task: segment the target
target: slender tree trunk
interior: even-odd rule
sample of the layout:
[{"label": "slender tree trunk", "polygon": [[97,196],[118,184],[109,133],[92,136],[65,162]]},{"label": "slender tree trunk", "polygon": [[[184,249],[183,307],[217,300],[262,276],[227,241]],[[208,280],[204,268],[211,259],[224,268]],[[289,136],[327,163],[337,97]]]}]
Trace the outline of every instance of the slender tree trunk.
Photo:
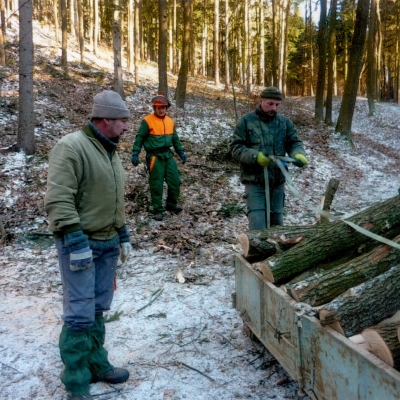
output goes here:
[{"label": "slender tree trunk", "polygon": [[122,98],[124,98],[121,61],[122,57],[121,40],[121,32],[119,10],[119,4],[118,0],[115,0],[114,6],[115,6],[114,12],[113,33],[113,39],[114,61],[114,91],[120,94]]},{"label": "slender tree trunk", "polygon": [[58,0],[53,0],[53,19],[55,31],[55,38],[57,43],[61,42],[60,41],[59,23],[58,16],[58,7],[59,3]]},{"label": "slender tree trunk", "polygon": [[334,67],[335,63],[336,43],[336,18],[337,0],[332,0],[331,3],[328,44],[328,73],[326,108],[325,121],[328,125],[332,125],[332,108],[334,88],[335,83],[334,80]]},{"label": "slender tree trunk", "polygon": [[259,2],[259,8],[260,12],[259,23],[260,34],[259,43],[259,59],[260,79],[259,83],[261,86],[265,86],[265,37],[264,6],[264,2],[265,1],[261,0]]},{"label": "slender tree trunk", "polygon": [[158,0],[159,22],[159,33],[158,56],[158,72],[159,82],[158,93],[168,97],[168,91],[167,68],[167,46],[168,36],[167,38],[168,31],[167,8],[167,0]]},{"label": "slender tree trunk", "polygon": [[367,46],[367,93],[369,113],[370,116],[374,115],[376,110],[375,104],[376,92],[376,80],[377,78],[376,71],[376,20],[377,0],[371,0],[368,35]]},{"label": "slender tree trunk", "polygon": [[318,58],[319,62],[318,67],[318,72],[316,92],[315,103],[315,116],[316,120],[321,121],[323,120],[324,102],[325,79],[326,69],[326,20],[327,0],[320,0],[320,16],[318,36],[318,47],[319,53]]},{"label": "slender tree trunk", "polygon": [[139,75],[139,70],[140,48],[140,18],[139,20],[141,4],[140,0],[135,0],[135,5],[134,30],[135,52],[134,62],[135,68],[134,66],[135,80],[135,85],[139,85],[140,84]]},{"label": "slender tree trunk", "polygon": [[359,83],[359,79],[362,68],[362,58],[366,35],[366,31],[368,19],[369,7],[369,0],[359,0],[357,5],[355,27],[350,53],[349,66],[349,71],[344,90],[343,98],[335,131],[344,135],[350,143],[354,146],[351,134],[351,128],[354,111]]},{"label": "slender tree trunk", "polygon": [[128,15],[127,20],[128,18],[127,25],[127,65],[129,73],[133,74],[134,70],[134,0],[128,0]]},{"label": "slender tree trunk", "polygon": [[229,17],[229,2],[226,0],[225,3],[225,90],[227,91],[229,90],[230,82],[230,69],[229,52],[229,48],[230,44],[229,37],[230,32],[229,25],[230,24]]},{"label": "slender tree trunk", "polygon": [[219,39],[219,0],[214,0],[214,32],[213,51],[214,71],[214,75],[215,85],[219,87],[220,81],[220,66],[219,62],[220,58]]},{"label": "slender tree trunk", "polygon": [[67,1],[65,0],[60,0],[61,9],[62,41],[62,53],[61,62],[64,73],[64,74],[68,74],[68,69],[67,52],[68,46],[67,42],[68,38],[67,27]]},{"label": "slender tree trunk", "polygon": [[[100,20],[99,17],[99,0],[93,0],[94,4],[94,8],[93,13],[94,17],[93,22],[94,27],[93,34],[93,52],[96,56],[98,55],[98,51],[99,31]],[[61,0],[64,1],[66,0]]]},{"label": "slender tree trunk", "polygon": [[182,55],[176,91],[176,106],[179,108],[184,108],[185,102],[187,81],[188,77],[189,60],[190,50],[189,48],[190,44],[190,33],[192,20],[191,10],[192,4],[192,0],[182,0],[183,4],[183,24],[184,28],[183,32],[182,49]]},{"label": "slender tree trunk", "polygon": [[79,42],[79,46],[81,58],[81,65],[82,63],[83,65],[85,56],[84,57],[85,52],[84,43],[84,26],[83,15],[82,4],[82,0],[77,0],[78,18],[78,28]]},{"label": "slender tree trunk", "polygon": [[34,130],[35,123],[34,120],[34,107],[33,84],[33,48],[32,19],[33,15],[32,10],[32,1],[19,0],[19,88],[19,115],[17,141],[17,145],[28,155],[34,154],[36,149],[35,145]]},{"label": "slender tree trunk", "polygon": [[202,75],[207,78],[207,44],[208,28],[206,14],[206,0],[204,0],[203,14],[202,23],[202,40],[201,47],[202,67]]}]

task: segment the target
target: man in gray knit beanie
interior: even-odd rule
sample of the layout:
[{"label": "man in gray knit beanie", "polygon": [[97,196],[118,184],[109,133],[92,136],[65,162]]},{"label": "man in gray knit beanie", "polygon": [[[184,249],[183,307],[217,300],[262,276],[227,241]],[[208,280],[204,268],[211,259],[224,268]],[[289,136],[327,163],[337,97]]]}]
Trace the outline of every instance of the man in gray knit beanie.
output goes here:
[{"label": "man in gray knit beanie", "polygon": [[105,90],[95,96],[92,111],[92,118],[120,119],[130,118],[130,112],[122,98],[118,93],[110,90]]},{"label": "man in gray knit beanie", "polygon": [[66,135],[56,144],[51,153],[49,162],[45,208],[49,216],[50,227],[55,238],[63,288],[63,325],[59,340],[60,355],[64,365],[64,370],[61,377],[67,391],[69,400],[92,399],[90,392],[90,383],[103,382],[114,384],[126,381],[130,375],[127,369],[114,367],[108,360],[108,351],[104,348],[105,338],[105,323],[103,313],[109,310],[113,298],[118,257],[124,263],[128,259],[131,249],[129,232],[125,224],[124,190],[125,182],[125,173],[116,150],[119,139],[129,127],[127,123],[130,112],[120,95],[113,91],[105,90],[95,96],[91,119],[82,130]]}]

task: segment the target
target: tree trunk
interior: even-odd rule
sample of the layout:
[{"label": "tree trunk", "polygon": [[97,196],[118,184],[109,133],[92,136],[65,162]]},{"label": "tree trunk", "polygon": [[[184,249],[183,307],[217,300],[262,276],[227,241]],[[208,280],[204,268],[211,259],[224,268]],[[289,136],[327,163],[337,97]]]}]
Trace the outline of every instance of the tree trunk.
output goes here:
[{"label": "tree trunk", "polygon": [[332,122],[332,108],[334,89],[334,68],[336,52],[336,30],[337,0],[331,0],[330,17],[329,29],[328,48],[328,56],[327,89],[326,104],[325,123],[331,126]]},{"label": "tree trunk", "polygon": [[263,230],[257,230],[239,234],[238,239],[242,247],[244,257],[251,263],[264,260],[273,255],[277,252],[277,247],[282,251],[288,250],[305,239],[310,238],[320,231],[324,229],[324,227],[317,225],[311,225],[307,226],[275,226],[271,228]]},{"label": "tree trunk", "polygon": [[[287,280],[300,273],[321,263],[338,258],[345,252],[362,244],[371,240],[370,238],[358,232],[349,226],[343,221],[338,221],[328,225],[324,230],[282,254],[270,257],[267,261],[274,282],[277,283]],[[373,233],[379,234],[387,238],[393,237],[400,233],[400,195],[380,203],[379,203],[347,219],[349,221],[366,229]]]},{"label": "tree trunk", "polygon": [[81,64],[85,63],[84,62],[84,56],[85,52],[84,43],[84,22],[83,18],[84,18],[83,14],[82,5],[82,0],[77,0],[78,18],[78,34],[79,46],[81,58]]},{"label": "tree trunk", "polygon": [[19,0],[19,88],[19,115],[18,124],[17,145],[28,155],[34,154],[36,149],[35,143],[34,130],[35,123],[34,118],[33,72],[33,53],[32,18],[32,1]]},{"label": "tree trunk", "polygon": [[[397,333],[400,328],[400,322],[394,322],[396,323],[380,324],[363,330],[361,334],[354,337],[350,337],[349,339],[374,355],[391,366],[398,370],[400,369],[400,344]],[[356,338],[357,336],[361,336],[361,338]]]},{"label": "tree trunk", "polygon": [[[395,265],[400,264],[400,251],[388,245],[382,245],[369,252],[330,269],[314,274],[307,279],[301,280],[285,285],[287,291],[291,292],[292,296],[296,301],[308,303],[313,306],[318,306],[329,302],[350,288],[360,284],[371,278],[383,273]],[[396,236],[395,241],[400,244],[400,236]]]},{"label": "tree trunk", "polygon": [[188,77],[189,57],[190,47],[190,41],[191,19],[191,6],[192,0],[183,0],[184,16],[184,26],[182,46],[182,53],[181,62],[176,90],[176,106],[179,108],[184,108],[185,102],[187,81]]},{"label": "tree trunk", "polygon": [[63,71],[66,76],[68,73],[68,65],[67,56],[68,46],[67,41],[68,37],[67,28],[67,1],[65,0],[60,0],[61,15],[61,19],[62,41],[62,51],[61,62]]},{"label": "tree trunk", "polygon": [[214,0],[214,30],[213,51],[214,69],[214,73],[215,85],[218,87],[220,83],[220,66],[219,59],[220,61],[219,36],[219,0]]},{"label": "tree trunk", "polygon": [[158,93],[168,97],[168,91],[167,68],[167,48],[168,34],[167,11],[167,0],[158,0],[159,10],[159,35],[158,58],[158,72],[159,82]]},{"label": "tree trunk", "polygon": [[344,135],[353,147],[354,145],[351,134],[351,128],[358,88],[360,75],[363,64],[362,60],[364,44],[365,44],[366,32],[368,20],[369,6],[369,0],[359,0],[357,5],[355,27],[351,46],[349,64],[349,70],[344,89],[343,98],[335,131]]},{"label": "tree trunk", "polygon": [[400,266],[395,266],[388,271],[359,285],[348,290],[328,304],[321,306],[318,310],[322,326],[330,325],[335,329],[347,336],[352,336],[358,334],[363,330],[378,323],[384,319],[390,317],[400,309]]},{"label": "tree trunk", "polygon": [[369,112],[369,116],[373,116],[376,111],[375,103],[376,95],[376,81],[377,77],[376,70],[377,53],[376,44],[376,22],[377,0],[371,0],[370,14],[369,21],[368,37],[367,46],[367,77],[366,81],[368,104]]},{"label": "tree trunk", "polygon": [[114,61],[114,91],[120,94],[123,99],[124,97],[123,85],[122,74],[122,67],[121,62],[122,58],[121,39],[121,30],[119,12],[119,5],[118,0],[116,0],[115,5],[114,15],[113,30],[113,39]]},{"label": "tree trunk", "polygon": [[318,52],[319,50],[318,58],[319,62],[318,67],[318,71],[316,91],[315,104],[315,116],[316,120],[321,121],[323,120],[324,102],[325,79],[326,71],[326,18],[327,0],[320,0],[320,16],[318,36]]}]

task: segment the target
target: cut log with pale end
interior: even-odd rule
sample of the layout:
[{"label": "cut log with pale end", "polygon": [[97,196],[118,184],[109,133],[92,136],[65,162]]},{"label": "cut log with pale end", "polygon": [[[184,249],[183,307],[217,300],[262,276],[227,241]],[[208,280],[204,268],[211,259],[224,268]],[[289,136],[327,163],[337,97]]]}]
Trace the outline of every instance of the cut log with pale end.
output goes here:
[{"label": "cut log with pale end", "polygon": [[[362,244],[373,240],[352,228],[342,221],[338,221],[330,224],[320,224],[326,228],[310,238],[301,242],[294,247],[282,253],[271,257],[267,260],[267,264],[273,277],[275,283],[283,283],[304,271],[317,266],[322,263],[338,258],[350,250],[358,247]],[[347,219],[351,222],[371,232],[387,238],[392,238],[400,233],[400,195],[383,202],[379,203]]]},{"label": "cut log with pale end", "polygon": [[322,326],[330,325],[334,323],[340,324],[338,331],[342,331],[344,335],[348,337],[358,334],[363,330],[378,323],[386,318],[390,317],[400,309],[400,266],[395,266],[382,274],[346,291],[329,303],[317,308]]},{"label": "cut log with pale end", "polygon": [[361,334],[348,338],[353,342],[357,344],[389,365],[397,369],[400,367],[400,343],[398,339],[397,332],[400,327],[399,322],[395,323],[381,324],[364,329]]},{"label": "cut log with pale end", "polygon": [[316,225],[310,225],[306,226],[275,226],[270,229],[249,231],[248,233],[240,233],[238,236],[238,240],[241,245],[244,257],[251,263],[262,261],[278,252],[287,250],[294,246],[306,238],[310,238],[323,229],[323,227]]},{"label": "cut log with pale end", "polygon": [[[400,251],[388,245],[382,245],[369,252],[342,264],[335,266],[328,270],[324,270],[298,282],[293,282],[295,279],[285,286],[295,300],[301,302],[305,302],[313,306],[318,306],[329,302],[350,288],[358,285],[365,281],[382,273],[394,266],[400,264]],[[393,240],[400,244],[400,234]],[[264,270],[269,269],[264,264]],[[264,273],[268,274],[269,270]]]}]

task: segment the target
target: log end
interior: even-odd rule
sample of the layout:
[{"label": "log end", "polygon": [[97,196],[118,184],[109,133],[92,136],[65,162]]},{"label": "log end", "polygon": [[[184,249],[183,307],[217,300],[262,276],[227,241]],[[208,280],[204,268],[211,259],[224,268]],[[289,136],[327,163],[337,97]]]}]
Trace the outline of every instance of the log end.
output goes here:
[{"label": "log end", "polygon": [[261,262],[255,262],[257,263],[253,263],[252,265],[254,269],[260,271],[265,278],[269,281],[273,283],[275,282],[275,281],[271,272],[266,264],[267,263]]},{"label": "log end", "polygon": [[325,326],[323,327],[328,327],[342,334],[343,335],[345,335],[345,333],[340,323],[337,321],[330,323],[325,323],[324,325],[324,322],[328,316],[331,317],[332,313],[333,312],[329,311],[323,309],[319,311],[319,318],[321,322],[321,325]]},{"label": "log end", "polygon": [[247,257],[248,255],[250,246],[248,236],[244,233],[242,233],[238,235],[238,240],[241,245],[244,257]]},{"label": "log end", "polygon": [[370,348],[369,352],[373,354],[380,359],[389,365],[393,367],[394,365],[394,361],[390,350],[381,336],[374,330],[366,328],[361,334],[366,342],[368,343]]}]

